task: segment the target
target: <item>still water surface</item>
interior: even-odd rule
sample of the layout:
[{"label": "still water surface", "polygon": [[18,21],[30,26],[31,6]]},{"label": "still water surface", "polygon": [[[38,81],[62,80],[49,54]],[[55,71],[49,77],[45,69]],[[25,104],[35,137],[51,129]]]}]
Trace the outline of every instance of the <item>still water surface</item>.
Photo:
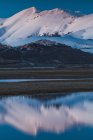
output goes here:
[{"label": "still water surface", "polygon": [[8,140],[6,139],[13,140],[19,139],[26,140],[48,140],[52,139],[57,140],[70,140],[68,139],[76,140],[80,140],[84,139],[85,140],[92,139],[93,137],[93,92],[80,92],[78,93],[73,93],[64,97],[58,97],[45,100],[42,97],[42,100],[37,98],[34,98],[26,96],[22,96],[2,97],[0,99],[0,140]]},{"label": "still water surface", "polygon": [[38,79],[33,78],[31,79],[0,79],[0,83],[18,83],[22,82],[20,83],[25,82],[43,82],[47,81],[45,82],[52,81],[72,81],[70,80],[74,81],[75,79],[75,81],[84,80],[93,80],[93,78],[76,78],[78,79],[74,78],[65,79],[67,78],[61,78],[57,79],[59,78],[53,79],[48,78],[50,79],[47,78],[41,79],[40,78]]}]

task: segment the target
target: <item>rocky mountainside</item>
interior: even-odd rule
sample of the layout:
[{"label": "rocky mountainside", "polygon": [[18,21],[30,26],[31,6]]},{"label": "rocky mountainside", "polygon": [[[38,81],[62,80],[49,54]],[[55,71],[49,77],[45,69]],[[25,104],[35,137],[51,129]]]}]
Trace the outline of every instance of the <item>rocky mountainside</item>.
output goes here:
[{"label": "rocky mountainside", "polygon": [[[19,47],[14,47],[16,48],[5,46],[4,45],[3,50],[1,46],[0,49],[0,64],[10,63],[19,63],[34,66],[56,66],[71,65],[69,64],[74,65],[91,64],[93,64],[93,55],[89,53],[87,53],[77,49],[74,49],[69,46],[62,44],[59,43],[57,44],[53,42],[50,43],[50,40],[48,45],[48,40],[45,40],[41,41],[40,39],[40,41],[32,43]],[[42,41],[46,42],[46,45],[43,45]]]}]

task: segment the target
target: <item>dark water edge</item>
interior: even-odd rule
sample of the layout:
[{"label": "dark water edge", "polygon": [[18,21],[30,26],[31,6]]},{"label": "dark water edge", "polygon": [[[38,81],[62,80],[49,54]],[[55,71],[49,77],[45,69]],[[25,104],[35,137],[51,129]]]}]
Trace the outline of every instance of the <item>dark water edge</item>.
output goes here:
[{"label": "dark water edge", "polygon": [[15,96],[1,97],[0,100],[0,140],[8,140],[6,139],[13,140],[19,139],[26,140],[48,140],[52,139],[57,140],[70,140],[68,139],[75,140],[80,140],[84,139],[85,140],[92,139],[93,135],[93,92],[78,92],[77,94],[75,93],[71,93],[70,95],[64,96],[58,96],[50,98],[46,100],[42,98],[42,99],[37,98],[29,96]]},{"label": "dark water edge", "polygon": [[12,127],[7,125],[4,125],[0,126],[0,139],[3,140],[9,140],[7,139],[12,140],[20,139],[25,140],[52,140],[50,139],[57,140],[70,140],[68,139],[75,140],[80,140],[84,139],[85,140],[92,139],[93,137],[93,128],[87,127],[87,126],[85,127],[81,126],[80,128],[80,125],[78,129],[78,127],[74,127],[70,130],[69,130],[66,132],[61,134],[57,134],[45,132],[40,132],[37,136],[33,136],[25,134],[26,133],[21,132],[16,129],[15,129]]}]

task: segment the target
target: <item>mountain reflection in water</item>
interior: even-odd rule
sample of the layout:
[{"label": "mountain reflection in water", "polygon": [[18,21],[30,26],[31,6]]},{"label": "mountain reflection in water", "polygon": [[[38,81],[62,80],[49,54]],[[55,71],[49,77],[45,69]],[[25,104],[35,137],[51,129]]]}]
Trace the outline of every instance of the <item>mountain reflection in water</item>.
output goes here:
[{"label": "mountain reflection in water", "polygon": [[10,97],[2,98],[0,101],[0,123],[3,124],[7,124],[12,126],[26,133],[33,135],[35,135],[40,131],[59,133],[62,133],[67,130],[71,128],[76,125],[87,125],[93,127],[93,96],[92,92],[88,93],[74,93],[71,95],[70,95],[63,97],[58,98],[45,101],[42,101],[38,99],[33,99],[29,97],[22,96],[16,97]]}]

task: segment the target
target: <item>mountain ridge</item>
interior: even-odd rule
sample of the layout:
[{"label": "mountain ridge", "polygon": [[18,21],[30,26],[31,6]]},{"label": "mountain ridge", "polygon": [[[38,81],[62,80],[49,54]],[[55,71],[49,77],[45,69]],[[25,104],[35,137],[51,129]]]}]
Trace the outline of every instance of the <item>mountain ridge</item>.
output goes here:
[{"label": "mountain ridge", "polygon": [[[30,39],[34,36],[52,36],[59,37],[57,36],[63,37],[64,35],[68,35],[73,36],[76,38],[87,40],[89,39],[93,39],[93,14],[86,15],[80,16],[79,17],[68,12],[57,8],[50,10],[39,11],[39,10],[34,7],[33,7],[26,9],[17,13],[11,17],[8,18],[4,20],[2,19],[0,19],[0,42],[4,44],[15,46],[17,46],[21,45],[22,40],[24,43],[24,44],[28,43],[28,40],[32,40]],[[89,22],[90,21],[92,22]]]},{"label": "mountain ridge", "polygon": [[44,45],[40,39],[40,41],[36,42],[38,41],[29,44],[18,47],[17,47],[6,46],[0,45],[0,66],[4,66],[5,65],[10,66],[8,65],[13,66],[18,65],[16,66],[21,66],[42,67],[50,67],[48,66],[55,67],[62,67],[70,65],[78,66],[89,65],[87,66],[93,65],[93,54],[87,53],[82,51],[78,49],[75,49],[71,47],[64,44],[57,43],[51,42],[47,40],[43,40],[44,43],[46,42],[46,46],[45,43]]}]

